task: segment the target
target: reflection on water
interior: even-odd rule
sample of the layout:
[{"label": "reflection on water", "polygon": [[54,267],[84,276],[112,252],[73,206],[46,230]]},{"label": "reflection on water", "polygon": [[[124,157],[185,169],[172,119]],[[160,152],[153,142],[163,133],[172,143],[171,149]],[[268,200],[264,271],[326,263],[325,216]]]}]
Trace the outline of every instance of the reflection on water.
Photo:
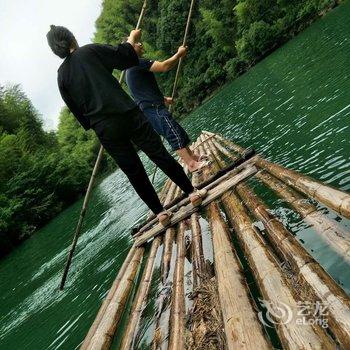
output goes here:
[{"label": "reflection on water", "polygon": [[[214,97],[182,122],[193,137],[197,137],[201,130],[218,132],[244,146],[252,146],[269,159],[312,176],[344,190],[350,190],[349,134],[350,116],[350,91],[348,82],[350,74],[350,24],[349,16],[350,4],[346,3],[314,24],[310,28],[260,63],[246,74],[224,88]],[[146,213],[146,208],[134,194],[124,176],[118,171],[102,182],[94,192],[82,235],[79,242],[65,291],[59,293],[58,286],[81,203],[77,203],[65,211],[32,238],[1,262],[0,279],[1,312],[0,317],[0,349],[74,349],[80,343],[93,320],[102,299],[114,279],[131,243],[129,229],[138,218]],[[350,292],[350,270],[305,223],[282,201],[269,192],[260,188],[260,193],[272,208],[274,212],[346,290]],[[330,210],[324,209],[328,216],[337,220],[349,230],[349,223]],[[163,175],[158,171],[157,188],[162,184]],[[152,165],[145,160],[146,169],[151,173]]]}]

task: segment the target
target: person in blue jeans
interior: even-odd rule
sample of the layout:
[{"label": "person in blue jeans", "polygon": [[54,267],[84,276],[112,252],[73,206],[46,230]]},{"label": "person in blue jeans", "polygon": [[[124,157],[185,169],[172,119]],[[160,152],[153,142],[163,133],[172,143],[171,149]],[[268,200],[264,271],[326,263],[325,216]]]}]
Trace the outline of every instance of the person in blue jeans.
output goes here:
[{"label": "person in blue jeans", "polygon": [[139,65],[128,68],[125,76],[127,85],[134,100],[147,118],[157,133],[165,138],[171,146],[172,150],[176,152],[184,162],[190,172],[194,172],[203,168],[208,163],[193,153],[189,147],[190,139],[186,132],[172,116],[166,106],[172,104],[173,100],[169,97],[164,97],[158,86],[154,73],[166,72],[174,68],[181,57],[185,57],[187,53],[187,48],[183,46],[179,47],[177,52],[171,57],[163,61],[155,61],[143,58],[144,50],[143,43],[139,41],[134,44],[135,53],[139,56]]}]

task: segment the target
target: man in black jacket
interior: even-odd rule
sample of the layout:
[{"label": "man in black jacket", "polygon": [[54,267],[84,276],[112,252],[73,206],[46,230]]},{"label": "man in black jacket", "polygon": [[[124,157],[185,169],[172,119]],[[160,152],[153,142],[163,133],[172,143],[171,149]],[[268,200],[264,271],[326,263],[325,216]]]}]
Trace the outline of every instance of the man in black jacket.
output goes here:
[{"label": "man in black jacket", "polygon": [[139,60],[132,45],[140,40],[141,32],[137,30],[132,30],[127,42],[114,47],[109,45],[99,44],[90,44],[79,47],[74,35],[66,28],[52,25],[50,30],[47,34],[47,40],[53,52],[64,60],[58,70],[58,84],[61,95],[67,106],[85,129],[93,128],[102,145],[113,158],[121,169],[127,176],[137,193],[153,212],[158,215],[159,221],[166,226],[170,220],[170,214],[164,210],[139,158],[133,144],[137,146],[174,182],[187,194],[194,205],[199,205],[205,193],[195,190],[180,165],[171,157],[162,144],[160,138],[132,100],[124,91],[117,80],[112,74],[114,69],[123,70],[139,64]]}]

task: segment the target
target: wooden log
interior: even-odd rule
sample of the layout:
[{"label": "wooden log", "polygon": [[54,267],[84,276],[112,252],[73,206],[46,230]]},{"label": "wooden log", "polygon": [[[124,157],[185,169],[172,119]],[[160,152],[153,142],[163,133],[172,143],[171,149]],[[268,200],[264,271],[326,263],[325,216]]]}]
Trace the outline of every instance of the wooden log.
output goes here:
[{"label": "wooden log", "polygon": [[199,218],[198,213],[191,214],[191,220],[190,224],[192,236],[192,261],[193,267],[192,271],[193,277],[193,284],[194,288],[200,285],[205,277],[206,271],[206,267],[205,262],[202,242],[201,235],[201,230],[199,222]]},{"label": "wooden log", "polygon": [[142,312],[145,306],[152,278],[154,267],[154,263],[159,246],[162,238],[158,237],[152,242],[151,249],[147,261],[138,289],[136,296],[134,300],[130,316],[128,320],[127,327],[123,335],[123,339],[121,344],[120,349],[126,350],[130,349],[134,349],[133,343],[136,333],[137,328],[140,318]]},{"label": "wooden log", "polygon": [[[210,141],[210,138],[206,138],[202,133],[200,136],[201,145],[200,143],[199,149],[199,153],[202,155],[207,154],[208,144],[209,143],[204,141]],[[212,166],[208,166],[210,167],[205,167],[203,171],[203,179],[206,180],[212,175],[216,172]]]},{"label": "wooden log", "polygon": [[206,131],[204,131],[202,132],[208,136],[215,136],[215,138],[223,143],[227,146],[232,150],[239,154],[243,154],[245,150],[246,149],[230,141],[218,134],[216,134]]},{"label": "wooden log", "polygon": [[120,283],[120,282],[124,275],[126,270],[133,258],[137,247],[133,245],[128,254],[121,267],[118,272],[117,276],[112,285],[98,312],[96,317],[87,334],[80,348],[82,350],[87,350],[91,340],[95,333],[109,304],[115,293]]},{"label": "wooden log", "polygon": [[[206,142],[216,136],[214,135],[210,135],[212,136],[209,136],[201,140],[200,141],[200,142],[195,145],[194,148],[195,149],[202,145],[202,144]],[[202,133],[201,135],[203,135]]]},{"label": "wooden log", "polygon": [[[200,285],[202,281],[206,276],[206,267],[203,249],[201,230],[199,222],[199,217],[198,213],[191,214],[190,223],[192,242],[191,247],[193,252],[191,253],[193,266],[192,270],[193,280],[193,287],[194,289]],[[203,174],[201,173],[195,172],[192,178],[192,183],[195,188],[203,179]],[[195,154],[200,155],[199,148],[194,150]]]},{"label": "wooden log", "polygon": [[284,226],[270,211],[266,204],[262,202],[246,184],[240,183],[237,187],[237,192],[251,212],[254,213],[255,217],[263,223],[265,228],[269,235],[270,240],[279,256],[292,266],[293,271],[300,277],[305,291],[302,295],[315,304],[315,301],[320,301],[323,305],[327,307],[327,320],[331,330],[338,340],[344,349],[350,348],[350,299],[342,289],[310,255],[305,249]]},{"label": "wooden log", "polygon": [[[296,212],[298,212],[307,223],[312,226],[325,242],[329,244],[331,248],[344,258],[348,262],[350,262],[350,234],[340,226],[333,220],[331,220],[317,209],[317,207],[306,201],[308,200],[276,178],[265,172],[260,172],[255,175],[258,178],[292,206]],[[261,166],[261,158],[257,157],[257,164]]]},{"label": "wooden log", "polygon": [[258,162],[258,165],[296,189],[311,197],[329,207],[345,217],[350,218],[350,194],[344,192],[315,180],[309,177],[292,170],[283,167],[277,164],[272,163],[260,158]]},{"label": "wooden log", "polygon": [[[228,294],[222,293],[218,293],[222,290],[222,274],[221,267],[218,267],[218,261],[225,258],[220,249],[224,249],[223,245],[220,246],[216,244],[218,236],[213,232],[216,232],[212,225],[213,221],[212,215],[208,214],[208,219],[211,224],[213,239],[214,257],[216,269],[216,276],[209,280],[210,275],[206,274],[203,283],[199,289],[194,290],[199,292],[195,295],[193,317],[194,321],[191,330],[191,342],[190,346],[202,347],[209,340],[213,344],[209,339],[214,338],[220,348],[232,348],[235,342],[238,345],[243,337],[240,332],[233,329],[233,322],[238,319],[236,312],[233,320],[228,314],[230,309],[223,310],[226,308],[226,301],[229,303],[230,296],[236,297],[237,288],[232,290]],[[209,142],[205,143],[201,149],[201,153],[211,154],[214,161],[210,166],[206,173],[204,173],[204,177],[209,176],[210,172],[216,172],[219,168],[217,164],[218,161],[217,156],[210,146],[212,139]],[[211,309],[205,302],[209,296],[212,303]],[[207,208],[217,208],[216,202],[212,202]],[[248,320],[250,315],[248,311],[245,316]],[[229,277],[233,276],[230,270]],[[208,335],[214,332],[212,336]],[[236,341],[233,339],[237,336]],[[199,316],[195,314],[199,312]],[[261,325],[259,327],[261,333]],[[258,333],[257,338],[260,338]],[[215,285],[215,288],[211,287]],[[220,330],[224,330],[224,333]]]},{"label": "wooden log", "polygon": [[[166,296],[164,296],[158,306],[158,312],[156,324],[154,337],[152,345],[152,349],[157,349],[162,346],[164,346],[164,343],[168,337],[168,326],[170,314],[169,310],[164,310],[164,306],[166,302]],[[164,247],[162,259],[162,282],[164,291],[168,290],[168,286],[166,286],[167,281],[169,277],[170,266],[172,258],[173,248],[173,243],[176,231],[174,227],[170,227],[172,228],[167,229],[165,234],[164,241]],[[174,194],[168,198],[167,203],[178,195],[179,195],[181,191],[176,185],[174,188]],[[185,169],[186,174],[188,169]],[[197,142],[193,145],[195,145],[199,142]]]},{"label": "wooden log", "polygon": [[[175,234],[175,230],[172,228],[168,228],[165,233],[163,244],[164,244],[161,267],[161,273],[163,284],[164,284],[166,280],[168,275],[171,258],[172,250],[172,243],[174,239]],[[169,191],[165,201],[165,204],[169,203],[174,197],[175,199],[175,191],[177,186],[173,183]]]},{"label": "wooden log", "polygon": [[[192,307],[187,316],[189,321],[186,328],[186,349],[201,349],[203,348],[212,349],[214,346],[219,349],[224,349],[226,346],[226,341],[224,333],[224,328],[217,287],[217,281],[212,270],[206,263],[204,257],[201,235],[201,228],[199,224],[199,214],[195,213],[191,215],[192,245],[193,279],[193,292],[191,296],[193,300]],[[209,167],[198,174],[198,181],[202,181],[210,177],[211,171]],[[199,156],[204,154],[203,142],[196,150]],[[198,140],[204,140],[202,134]]]},{"label": "wooden log", "polygon": [[[229,178],[236,174],[240,171],[248,166],[248,165],[255,164],[256,159],[257,155],[244,161],[218,178],[203,186],[203,183],[200,184],[200,187],[209,190],[215,187],[224,180]],[[140,236],[156,223],[158,219],[154,218],[148,222],[135,234],[133,236],[134,239]],[[176,204],[172,205],[168,210],[173,212],[186,205],[190,202],[188,196],[180,201]]]},{"label": "wooden log", "polygon": [[252,305],[247,284],[245,280],[241,265],[230,242],[228,228],[220,214],[217,203],[212,202],[208,207],[207,211],[212,234],[215,266],[219,297],[223,316],[227,345],[227,349],[271,349],[271,345],[265,338],[261,323],[260,323]]},{"label": "wooden log", "polygon": [[177,257],[175,269],[173,285],[172,304],[171,310],[170,331],[168,349],[171,350],[180,350],[184,349],[185,337],[184,339],[185,327],[185,306],[184,283],[184,273],[185,251],[184,235],[185,229],[185,223],[181,222],[178,230],[176,239],[177,251]]},{"label": "wooden log", "polygon": [[[240,243],[249,261],[254,274],[263,296],[268,302],[272,302],[275,307],[281,302],[285,304],[292,313],[292,324],[277,324],[277,330],[283,345],[289,348],[296,348],[311,349],[312,344],[316,345],[312,348],[331,348],[333,344],[319,327],[314,330],[310,325],[308,330],[301,329],[296,323],[295,317],[297,312],[298,302],[293,296],[284,279],[278,264],[273,255],[267,248],[264,242],[257,232],[252,226],[250,219],[243,206],[235,195],[228,193],[224,195],[222,200],[227,214],[240,239]],[[307,343],[311,340],[317,341],[316,343]],[[298,332],[303,330],[304,334]],[[307,337],[304,341],[303,337]]]},{"label": "wooden log", "polygon": [[[350,194],[347,193],[306,176],[293,170],[288,169],[277,164],[273,163],[259,157],[258,164],[259,166],[265,169],[273,175],[285,182],[299,191],[331,208],[341,215],[347,218],[350,218]],[[221,136],[216,134],[216,138],[241,154],[245,151],[245,149],[225,139]],[[212,133],[205,132],[206,134],[212,136]]]},{"label": "wooden log", "polygon": [[126,270],[120,282],[118,287],[109,303],[97,328],[95,333],[91,339],[90,343],[86,349],[101,350],[109,349],[111,344],[112,343],[116,328],[120,320],[128,297],[131,290],[144,253],[144,248],[139,246],[136,250],[131,261]]},{"label": "wooden log", "polygon": [[[256,173],[256,168],[253,166],[249,166],[236,175],[223,181],[214,188],[209,191],[207,197],[203,201],[202,206],[204,207],[214,200],[218,198],[227,191],[239,183],[239,182]],[[198,210],[198,207],[193,207],[192,204],[188,204],[180,210],[173,215],[171,222],[171,226],[179,222],[188,217],[192,214]],[[148,231],[144,233],[134,241],[137,247],[142,245],[150,239],[161,233],[166,229],[159,224]]]},{"label": "wooden log", "polygon": [[319,327],[314,327],[308,324],[298,324],[296,317],[298,309],[298,302],[294,297],[282,275],[277,262],[252,224],[249,217],[240,201],[233,193],[227,193],[222,200],[226,213],[237,234],[241,246],[249,262],[249,265],[254,275],[263,297],[272,307],[276,311],[278,311],[274,308],[285,307],[290,320],[279,320],[275,318],[277,332],[283,346],[288,349],[334,349],[335,345]]},{"label": "wooden log", "polygon": [[230,159],[232,159],[234,161],[238,159],[238,157],[232,154],[228,149],[224,147],[214,138],[212,140],[211,138],[211,143],[214,147],[214,148],[218,149],[221,153]]},{"label": "wooden log", "polygon": [[350,263],[350,235],[334,221],[328,218],[320,212],[319,212],[315,206],[307,202],[308,201],[295,191],[273,176],[265,172],[261,172],[255,175],[260,180],[274,191],[279,196],[288,202],[296,212],[300,214],[304,221],[311,225],[323,240],[337,253],[344,258],[344,260]]}]

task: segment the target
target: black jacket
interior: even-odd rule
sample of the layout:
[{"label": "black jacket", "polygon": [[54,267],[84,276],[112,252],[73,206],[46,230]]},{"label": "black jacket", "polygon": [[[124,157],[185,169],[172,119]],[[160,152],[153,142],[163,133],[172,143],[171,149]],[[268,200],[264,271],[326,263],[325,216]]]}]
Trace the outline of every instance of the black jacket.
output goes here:
[{"label": "black jacket", "polygon": [[132,100],[122,88],[117,80],[112,74],[114,69],[123,70],[139,64],[138,58],[132,46],[128,43],[124,43],[114,47],[109,45],[97,44],[89,44],[78,48],[65,58],[58,70],[58,84],[61,95],[67,106],[86,130],[90,128],[97,121],[106,117],[124,113],[136,107],[135,103]]}]

